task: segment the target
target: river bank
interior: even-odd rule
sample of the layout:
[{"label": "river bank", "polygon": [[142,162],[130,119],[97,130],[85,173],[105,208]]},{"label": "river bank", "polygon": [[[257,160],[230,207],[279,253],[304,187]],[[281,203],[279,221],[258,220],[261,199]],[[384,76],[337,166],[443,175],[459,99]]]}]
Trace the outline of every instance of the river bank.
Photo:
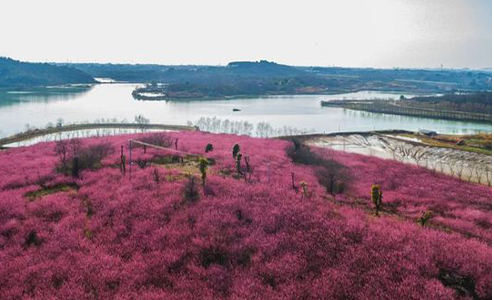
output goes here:
[{"label": "river bank", "polygon": [[75,124],[65,125],[42,129],[36,129],[24,132],[8,137],[0,139],[0,148],[10,144],[16,143],[37,138],[42,136],[66,132],[97,129],[132,129],[145,131],[148,130],[164,130],[187,131],[194,131],[198,129],[192,126],[178,125],[154,124],[121,123],[88,123],[84,124]]},{"label": "river bank", "polygon": [[489,92],[478,92],[467,94],[446,94],[438,96],[416,97],[408,99],[402,95],[399,100],[374,99],[338,100],[321,101],[321,107],[338,107],[348,109],[378,113],[411,116],[437,119],[488,123],[492,123],[492,94]]},{"label": "river bank", "polygon": [[482,153],[432,145],[424,142],[417,138],[407,136],[408,132],[385,132],[355,133],[343,134],[339,133],[330,135],[317,135],[304,138],[305,143],[317,147],[330,148],[335,150],[355,153],[399,161],[404,163],[411,164],[456,177],[462,180],[484,184],[491,185],[492,181],[492,156]]}]

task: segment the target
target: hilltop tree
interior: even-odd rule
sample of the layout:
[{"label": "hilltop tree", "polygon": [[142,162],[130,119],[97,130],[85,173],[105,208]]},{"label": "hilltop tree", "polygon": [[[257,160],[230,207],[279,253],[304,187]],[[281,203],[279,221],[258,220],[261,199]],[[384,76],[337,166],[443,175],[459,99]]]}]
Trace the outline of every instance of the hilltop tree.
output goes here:
[{"label": "hilltop tree", "polygon": [[207,159],[203,158],[202,157],[199,161],[199,167],[201,174],[202,181],[202,185],[205,186],[206,179],[207,175],[207,170],[209,163]]},{"label": "hilltop tree", "polygon": [[382,193],[381,186],[379,185],[372,185],[371,190],[371,197],[373,202],[375,206],[376,212],[376,216],[380,215],[379,214],[379,210],[381,209],[382,203]]},{"label": "hilltop tree", "polygon": [[194,176],[190,175],[184,185],[182,190],[183,198],[186,203],[194,203],[198,201],[200,197],[199,191],[196,183],[196,179]]},{"label": "hilltop tree", "polygon": [[237,144],[236,143],[233,147],[232,151],[232,155],[235,160],[237,157],[237,155],[240,151],[240,146]]},{"label": "hilltop tree", "polygon": [[241,165],[242,155],[241,153],[238,153],[236,157],[236,168],[239,175],[242,175],[243,173],[241,169]]},{"label": "hilltop tree", "polygon": [[62,171],[63,172],[65,172],[67,164],[67,157],[69,153],[69,144],[67,140],[60,140],[55,143],[55,152],[59,157],[61,165]]}]

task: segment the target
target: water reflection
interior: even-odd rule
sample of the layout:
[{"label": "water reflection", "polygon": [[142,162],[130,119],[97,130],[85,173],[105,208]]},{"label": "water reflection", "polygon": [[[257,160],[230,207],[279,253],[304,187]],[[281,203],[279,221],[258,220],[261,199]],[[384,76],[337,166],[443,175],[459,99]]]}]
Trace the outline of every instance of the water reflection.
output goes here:
[{"label": "water reflection", "polygon": [[69,86],[48,87],[9,91],[10,90],[0,90],[0,107],[3,106],[14,105],[22,103],[37,102],[64,101],[69,101],[81,96],[91,91],[94,87],[94,85],[73,85]]},{"label": "water reflection", "polygon": [[[140,101],[134,100],[131,93],[139,84],[100,84],[92,86],[79,86],[72,89],[41,91],[30,93],[0,93],[0,136],[11,135],[25,130],[27,124],[41,128],[50,122],[55,123],[60,117],[67,123],[91,122],[98,119],[134,120],[135,115],[143,115],[153,123],[186,125],[188,121],[196,122],[203,117],[216,117],[221,120],[246,121],[252,124],[267,122],[274,128],[288,127],[319,132],[358,131],[393,129],[402,129],[414,131],[421,129],[429,129],[444,133],[462,133],[484,131],[491,132],[492,128],[491,124],[482,124],[380,114],[329,107],[320,107],[320,101],[331,99],[359,99],[380,97],[398,99],[402,93],[368,91],[336,95],[305,95],[264,97],[224,100],[226,99],[190,101]],[[406,97],[414,96],[406,93]]]}]

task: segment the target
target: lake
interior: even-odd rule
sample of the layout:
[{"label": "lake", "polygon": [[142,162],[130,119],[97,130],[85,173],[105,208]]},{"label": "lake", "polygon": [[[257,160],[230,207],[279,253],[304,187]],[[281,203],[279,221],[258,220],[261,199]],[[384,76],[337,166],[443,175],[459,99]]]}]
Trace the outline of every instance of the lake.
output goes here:
[{"label": "lake", "polygon": [[[0,92],[0,136],[7,136],[26,130],[27,126],[44,127],[49,123],[55,124],[60,117],[67,123],[92,122],[96,120],[125,120],[133,122],[135,116],[142,115],[150,119],[151,123],[186,125],[188,121],[196,121],[202,117],[216,117],[220,119],[241,120],[255,124],[259,122],[268,122],[274,127],[289,126],[319,132],[356,131],[399,129],[415,131],[421,129],[435,130],[441,133],[457,133],[492,132],[492,124],[440,120],[412,117],[379,114],[349,110],[341,108],[321,107],[319,101],[334,99],[371,99],[375,98],[398,99],[402,93],[367,91],[335,95],[313,95],[279,96],[229,100],[159,101],[140,101],[133,98],[131,93],[138,84],[116,83],[89,86],[85,85],[61,88],[15,92]],[[403,94],[407,97],[414,96],[409,94]],[[233,108],[241,110],[234,112]]]}]

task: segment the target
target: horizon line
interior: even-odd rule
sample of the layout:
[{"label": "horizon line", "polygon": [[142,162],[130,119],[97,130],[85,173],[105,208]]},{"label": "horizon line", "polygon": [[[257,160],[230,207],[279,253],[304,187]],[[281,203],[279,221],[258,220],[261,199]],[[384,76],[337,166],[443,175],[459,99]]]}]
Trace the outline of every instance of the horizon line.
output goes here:
[{"label": "horizon line", "polygon": [[20,60],[7,56],[0,55],[0,58],[5,58],[27,63],[43,63],[63,65],[64,64],[88,64],[111,65],[149,65],[174,67],[187,66],[194,67],[192,66],[201,67],[227,67],[228,64],[234,62],[258,62],[265,61],[282,65],[301,68],[329,68],[352,69],[364,69],[387,70],[423,70],[446,71],[464,70],[483,71],[488,71],[492,72],[492,66],[488,67],[475,68],[469,67],[456,67],[452,68],[442,67],[405,67],[401,66],[389,67],[354,66],[324,65],[305,65],[287,64],[265,59],[255,60],[237,60],[231,61],[225,64],[201,64],[187,63],[171,64],[152,62],[113,62],[75,61],[67,61],[63,62],[59,61],[46,61]]}]

